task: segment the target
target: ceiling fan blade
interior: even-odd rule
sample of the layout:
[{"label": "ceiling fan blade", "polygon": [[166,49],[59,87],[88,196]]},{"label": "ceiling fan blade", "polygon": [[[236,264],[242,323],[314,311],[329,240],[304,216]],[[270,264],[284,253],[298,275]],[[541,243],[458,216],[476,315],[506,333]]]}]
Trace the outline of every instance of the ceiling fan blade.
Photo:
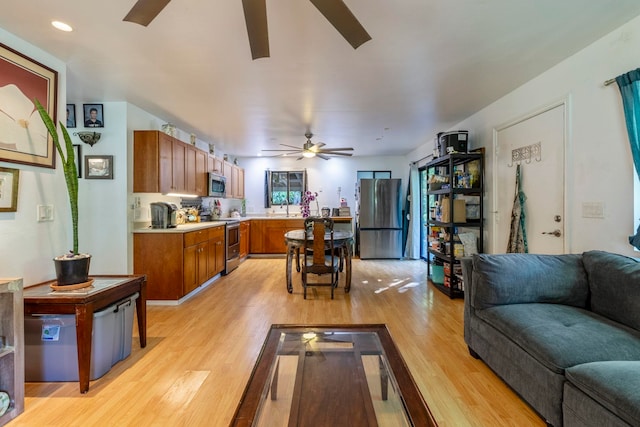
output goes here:
[{"label": "ceiling fan blade", "polygon": [[332,148],[320,149],[319,152],[338,151],[353,151],[353,148],[349,147],[343,147],[339,148]]},{"label": "ceiling fan blade", "polygon": [[317,154],[331,155],[342,156],[352,156],[352,153],[335,152],[327,151],[323,151]]},{"label": "ceiling fan blade", "polygon": [[329,160],[329,157],[326,156],[322,154],[318,153],[316,153],[316,157],[318,157],[325,160]]},{"label": "ceiling fan blade", "polygon": [[287,152],[291,153],[293,152],[296,153],[301,152],[303,151],[296,148],[292,151],[292,149],[264,149],[261,151],[266,152]]},{"label": "ceiling fan blade", "polygon": [[129,12],[124,18],[123,21],[132,22],[147,27],[171,0],[138,0]]},{"label": "ceiling fan blade", "polygon": [[298,150],[303,150],[298,146],[294,146],[286,144],[282,144],[282,143],[279,145],[292,148]]},{"label": "ceiling fan blade", "polygon": [[355,50],[364,43],[371,39],[371,37],[345,4],[342,0],[310,0],[314,5],[336,29],[352,46]]},{"label": "ceiling fan blade", "polygon": [[269,48],[268,31],[266,8],[266,0],[242,0],[248,36],[252,55],[252,59],[256,59],[270,56]]}]

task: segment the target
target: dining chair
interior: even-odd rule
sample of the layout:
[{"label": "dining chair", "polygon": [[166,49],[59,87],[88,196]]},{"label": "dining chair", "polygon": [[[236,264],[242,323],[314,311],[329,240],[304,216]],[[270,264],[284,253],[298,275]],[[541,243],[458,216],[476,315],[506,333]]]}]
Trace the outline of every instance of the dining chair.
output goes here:
[{"label": "dining chair", "polygon": [[[303,251],[302,276],[302,281],[304,292],[304,299],[306,299],[307,291],[307,287],[312,286],[331,286],[331,299],[334,299],[334,290],[338,284],[340,262],[340,258],[337,254],[334,245],[334,223],[332,219],[319,217],[307,217],[304,222],[305,232]],[[330,282],[309,282],[308,277],[309,273],[317,275],[319,280],[321,275],[330,275]]]}]

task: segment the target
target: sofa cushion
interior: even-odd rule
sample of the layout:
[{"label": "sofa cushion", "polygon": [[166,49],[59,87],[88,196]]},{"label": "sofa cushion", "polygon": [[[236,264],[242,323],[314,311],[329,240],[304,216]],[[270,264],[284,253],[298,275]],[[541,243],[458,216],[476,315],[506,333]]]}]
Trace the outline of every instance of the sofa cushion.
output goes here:
[{"label": "sofa cushion", "polygon": [[611,360],[640,360],[640,332],[610,320],[584,309],[560,304],[521,304],[503,305],[476,311],[477,316],[481,318],[510,339],[551,371],[562,374],[566,368],[587,362]]},{"label": "sofa cushion", "polygon": [[473,256],[473,283],[475,290],[470,303],[476,310],[504,304],[531,303],[554,303],[586,308],[589,292],[587,277],[582,262],[582,256],[577,254],[553,255],[511,254],[481,254]]},{"label": "sofa cushion", "polygon": [[567,380],[582,392],[617,416],[631,425],[640,426],[640,361],[606,361],[582,364],[567,369],[565,373]]},{"label": "sofa cushion", "polygon": [[588,277],[591,294],[591,310],[597,313],[638,330],[640,330],[640,260],[626,256],[599,251],[590,251],[583,254],[583,261]]}]

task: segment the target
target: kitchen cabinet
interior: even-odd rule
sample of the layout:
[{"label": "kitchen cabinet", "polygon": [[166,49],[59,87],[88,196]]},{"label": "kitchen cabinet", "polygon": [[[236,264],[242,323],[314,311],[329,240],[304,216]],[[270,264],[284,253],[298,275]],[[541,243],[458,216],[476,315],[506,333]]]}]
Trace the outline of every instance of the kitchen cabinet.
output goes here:
[{"label": "kitchen cabinet", "polygon": [[[480,153],[451,153],[433,160],[425,165],[429,179],[436,174],[440,179],[430,183],[426,192],[426,204],[430,209],[429,218],[426,223],[429,246],[427,260],[429,277],[436,288],[452,298],[464,296],[464,284],[461,270],[460,259],[466,250],[457,236],[461,233],[472,233],[476,239],[477,252],[483,252],[484,228],[483,209],[483,181],[484,155]],[[443,283],[438,283],[435,276],[442,276]],[[476,202],[467,206],[468,200]],[[440,269],[443,274],[433,274]]]},{"label": "kitchen cabinet", "polygon": [[238,166],[228,162],[224,161],[222,166],[223,174],[226,178],[227,186],[227,198],[233,198],[240,199],[244,198],[245,193],[244,188],[244,169]]},{"label": "kitchen cabinet", "polygon": [[244,169],[243,169],[236,165],[231,165],[231,170],[232,182],[231,180],[232,188],[232,197],[240,199],[244,198]]},{"label": "kitchen cabinet", "polygon": [[210,155],[208,155],[208,172],[212,172],[221,175],[223,174],[223,160],[214,156]]},{"label": "kitchen cabinet", "polygon": [[270,254],[285,254],[287,249],[284,239],[284,234],[291,230],[304,228],[304,218],[288,218],[286,219],[275,219],[251,220],[251,232],[250,245],[251,253]]},{"label": "kitchen cabinet", "polygon": [[208,244],[208,230],[204,229],[202,230],[194,231],[184,234],[183,245],[184,245],[183,256],[183,291],[185,295],[192,291],[200,285],[208,280],[208,268],[207,263],[209,258],[208,253],[209,249]]},{"label": "kitchen cabinet", "polygon": [[250,247],[251,225],[250,221],[242,221],[240,224],[240,230],[239,234],[240,238],[240,244],[239,255],[240,259],[244,259],[248,256]]},{"label": "kitchen cabinet", "polygon": [[0,343],[0,390],[7,392],[12,402],[7,410],[0,418],[0,425],[4,425],[24,411],[24,322],[23,283],[22,279],[0,279],[0,335],[4,339],[4,343]]},{"label": "kitchen cabinet", "polygon": [[134,173],[133,192],[194,194],[202,196],[207,196],[207,172],[208,164],[207,153],[168,135],[160,131],[146,130],[135,130],[134,135]]},{"label": "kitchen cabinet", "polygon": [[225,227],[215,227],[208,229],[208,272],[210,278],[222,272],[225,267]]},{"label": "kitchen cabinet", "polygon": [[224,268],[224,225],[203,228],[198,230],[186,232],[170,231],[134,232],[134,274],[147,274],[147,289],[148,299],[155,300],[178,300],[221,272]]},{"label": "kitchen cabinet", "polygon": [[207,186],[207,176],[208,162],[207,153],[192,146],[187,146],[186,150],[185,167],[186,193],[190,194],[194,194],[202,196],[206,196],[208,191]]}]

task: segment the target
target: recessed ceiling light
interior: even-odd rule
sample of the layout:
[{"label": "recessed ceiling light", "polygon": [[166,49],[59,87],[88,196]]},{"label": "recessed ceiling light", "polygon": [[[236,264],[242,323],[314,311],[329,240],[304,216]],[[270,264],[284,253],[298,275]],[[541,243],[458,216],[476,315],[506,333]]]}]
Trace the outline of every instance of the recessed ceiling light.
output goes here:
[{"label": "recessed ceiling light", "polygon": [[69,25],[63,22],[59,21],[52,21],[52,26],[53,26],[57,29],[65,32],[69,32],[73,31],[73,28]]}]

